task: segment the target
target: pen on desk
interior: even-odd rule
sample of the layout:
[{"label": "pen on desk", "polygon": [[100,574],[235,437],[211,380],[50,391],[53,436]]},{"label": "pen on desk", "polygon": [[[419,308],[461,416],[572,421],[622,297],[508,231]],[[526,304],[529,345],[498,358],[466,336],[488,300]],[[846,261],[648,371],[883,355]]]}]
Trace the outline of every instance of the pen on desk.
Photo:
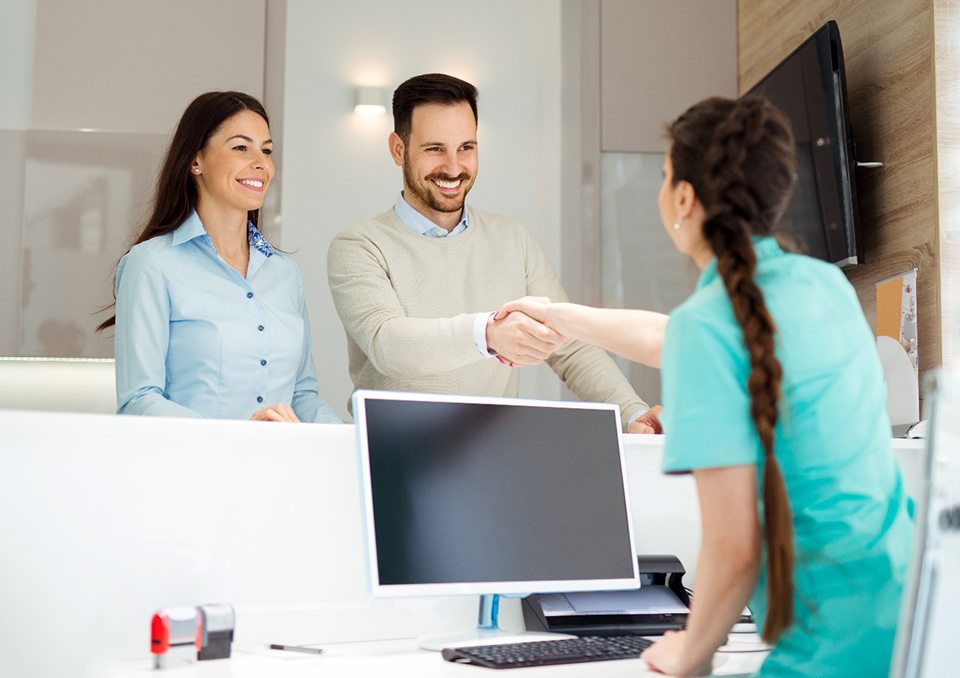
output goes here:
[{"label": "pen on desk", "polygon": [[270,644],[268,649],[287,651],[300,652],[314,654],[322,654],[324,649],[320,648],[301,646],[295,646],[280,644]]}]

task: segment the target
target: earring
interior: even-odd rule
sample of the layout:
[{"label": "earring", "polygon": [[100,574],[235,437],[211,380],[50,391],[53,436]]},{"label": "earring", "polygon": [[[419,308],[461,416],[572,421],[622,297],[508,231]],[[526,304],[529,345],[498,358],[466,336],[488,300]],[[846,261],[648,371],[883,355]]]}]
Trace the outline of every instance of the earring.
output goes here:
[{"label": "earring", "polygon": [[679,231],[682,225],[682,219],[679,219],[678,221],[673,224],[673,228],[675,231]]},{"label": "earring", "polygon": [[194,168],[193,171],[194,174],[199,175],[200,173],[201,172],[199,168]]}]

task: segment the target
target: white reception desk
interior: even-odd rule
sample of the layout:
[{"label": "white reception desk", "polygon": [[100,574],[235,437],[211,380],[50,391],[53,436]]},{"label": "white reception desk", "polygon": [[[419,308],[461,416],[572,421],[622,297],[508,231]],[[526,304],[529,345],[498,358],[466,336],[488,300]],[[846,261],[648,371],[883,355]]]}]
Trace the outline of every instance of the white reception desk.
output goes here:
[{"label": "white reception desk", "polygon": [[[160,608],[216,602],[232,603],[238,613],[234,660],[205,662],[195,675],[374,675],[390,664],[394,675],[440,675],[481,671],[418,653],[408,641],[383,642],[359,660],[347,649],[322,658],[273,657],[235,651],[272,642],[327,644],[415,637],[424,633],[464,629],[475,625],[476,597],[374,600],[367,592],[354,426],[289,424],[150,418],[0,410],[0,676],[137,675],[147,666],[149,617]],[[624,436],[634,528],[639,553],[675,553],[687,568],[686,584],[691,587],[699,538],[697,504],[692,478],[659,473],[662,437]],[[920,483],[922,441],[895,442],[909,489]],[[590,675],[639,675],[641,661],[591,664]],[[501,626],[520,629],[519,601],[505,601]],[[754,668],[758,659],[732,656],[718,668],[727,673]],[[573,675],[577,665],[547,670]]]}]

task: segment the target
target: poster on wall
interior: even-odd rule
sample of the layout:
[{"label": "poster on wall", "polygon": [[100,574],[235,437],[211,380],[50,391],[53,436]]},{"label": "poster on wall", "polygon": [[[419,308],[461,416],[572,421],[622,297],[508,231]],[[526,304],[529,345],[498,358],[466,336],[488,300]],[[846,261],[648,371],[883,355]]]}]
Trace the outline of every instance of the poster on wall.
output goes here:
[{"label": "poster on wall", "polygon": [[901,345],[909,358],[915,373],[918,373],[917,310],[917,297],[916,290],[917,268],[876,283],[877,337],[884,336],[892,338]]}]

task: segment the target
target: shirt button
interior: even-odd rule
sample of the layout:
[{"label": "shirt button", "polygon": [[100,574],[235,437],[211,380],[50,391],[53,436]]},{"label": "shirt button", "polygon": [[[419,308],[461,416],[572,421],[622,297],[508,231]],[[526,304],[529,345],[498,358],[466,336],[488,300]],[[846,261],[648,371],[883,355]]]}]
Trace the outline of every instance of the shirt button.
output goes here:
[{"label": "shirt button", "polygon": [[261,359],[260,361],[260,365],[263,366],[264,366],[267,364],[267,360],[265,359]]},{"label": "shirt button", "polygon": [[259,331],[264,331],[264,327],[263,325],[259,325],[258,328]]},{"label": "shirt button", "polygon": [[263,402],[263,398],[262,396],[258,396],[256,400],[257,400],[258,403],[262,403]]},{"label": "shirt button", "polygon": [[246,297],[249,299],[253,298],[254,294],[251,292],[247,292]]}]

